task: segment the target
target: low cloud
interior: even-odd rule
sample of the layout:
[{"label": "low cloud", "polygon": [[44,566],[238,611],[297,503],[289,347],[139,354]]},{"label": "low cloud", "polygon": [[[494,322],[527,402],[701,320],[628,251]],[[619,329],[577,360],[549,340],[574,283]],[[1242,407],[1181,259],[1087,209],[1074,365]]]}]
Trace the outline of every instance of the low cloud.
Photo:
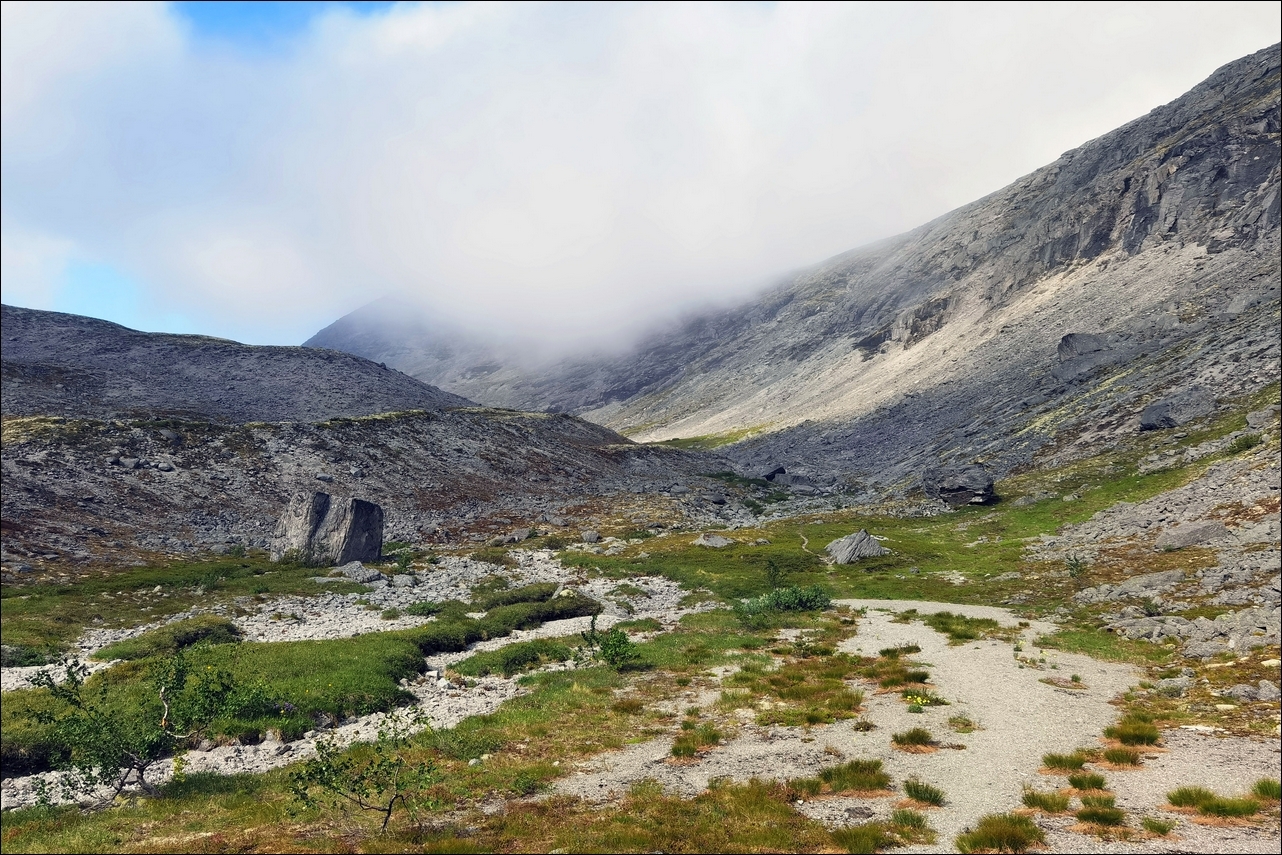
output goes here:
[{"label": "low cloud", "polygon": [[733,300],[821,259],[918,224],[996,188],[1190,88],[1219,65],[1264,46],[1279,28],[1278,4],[1172,4],[1156,15],[1150,5],[871,4],[403,5],[366,17],[335,9],[279,50],[246,52],[201,38],[164,4],[5,4],[3,8],[3,231],[5,300],[37,305],[54,290],[61,258],[113,265],[138,281],[158,308],[204,319],[208,332],[263,342],[297,342],[346,311],[386,293],[409,293],[449,321],[491,334],[592,347],[621,342],[691,307]]}]

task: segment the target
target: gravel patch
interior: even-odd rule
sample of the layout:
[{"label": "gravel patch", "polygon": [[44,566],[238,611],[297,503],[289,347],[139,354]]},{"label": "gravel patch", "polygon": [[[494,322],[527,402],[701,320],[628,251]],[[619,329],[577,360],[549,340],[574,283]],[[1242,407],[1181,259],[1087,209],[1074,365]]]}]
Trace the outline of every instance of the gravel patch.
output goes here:
[{"label": "gravel patch", "polygon": [[[1140,675],[1129,666],[1096,661],[1085,656],[1045,650],[1044,670],[1019,665],[1009,643],[989,639],[950,647],[946,637],[918,623],[894,623],[892,612],[915,608],[922,614],[943,611],[997,619],[1003,626],[1016,626],[1019,618],[1000,608],[910,601],[841,601],[866,611],[856,635],[842,644],[842,650],[872,654],[884,647],[915,643],[923,649],[913,658],[929,667],[934,692],[951,702],[913,715],[895,693],[878,694],[865,684],[865,718],[878,725],[874,731],[858,731],[851,721],[809,728],[757,727],[749,710],[740,711],[740,735],[688,765],[671,762],[672,737],[662,737],[583,762],[573,774],[556,785],[555,792],[602,802],[620,797],[635,781],[650,778],[672,794],[691,798],[717,777],[779,779],[816,775],[819,769],[855,758],[879,758],[895,781],[896,793],[880,798],[822,798],[797,804],[801,812],[833,828],[889,816],[902,795],[902,781],[912,776],[944,790],[947,804],[927,812],[939,839],[933,845],[905,847],[905,852],[952,852],[955,837],[986,813],[1019,809],[1024,785],[1050,789],[1063,780],[1039,774],[1042,754],[1098,746],[1101,731],[1119,717],[1110,701],[1136,683]],[[1106,773],[1122,807],[1137,814],[1157,813],[1169,789],[1195,781],[1228,794],[1240,793],[1259,777],[1277,774],[1276,745],[1176,730],[1168,735],[1168,751],[1154,754],[1141,771]],[[1210,829],[1181,821],[1181,840],[1107,844],[1066,830],[1072,821],[1042,819],[1053,851],[1275,851],[1276,829]],[[917,726],[928,728],[939,742],[959,746],[927,754],[907,754],[891,749],[890,734]],[[1056,628],[1047,622],[1034,622],[1022,631],[1027,655],[1035,652],[1030,640]],[[952,733],[947,719],[960,714],[978,723],[982,729],[966,734]],[[1041,679],[1078,674],[1085,689],[1070,690],[1043,683]],[[1203,770],[1208,758],[1218,767],[1212,775]],[[715,700],[716,692],[704,691],[700,700]]]}]

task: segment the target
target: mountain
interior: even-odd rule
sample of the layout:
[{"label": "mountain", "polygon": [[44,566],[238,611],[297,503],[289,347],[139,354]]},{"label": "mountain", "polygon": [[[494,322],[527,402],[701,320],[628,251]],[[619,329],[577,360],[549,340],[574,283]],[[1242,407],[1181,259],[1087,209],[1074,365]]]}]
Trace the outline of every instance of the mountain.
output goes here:
[{"label": "mountain", "polygon": [[907,233],[846,253],[733,310],[704,315],[652,338],[621,358],[571,360],[533,372],[476,342],[405,322],[389,323],[383,306],[369,306],[320,331],[307,344],[362,353],[485,403],[574,412],[642,440],[702,437],[753,475],[781,465],[835,481],[902,484],[933,463],[981,461],[1000,472],[1077,443],[1104,443],[1113,432],[1136,430],[1142,408],[1167,396],[1233,396],[1278,380],[1279,234],[1279,45],[1224,66],[1183,97],[1084,145],[1009,186]]},{"label": "mountain", "polygon": [[255,347],[212,337],[139,332],[105,321],[72,315],[2,306],[3,380],[0,407],[5,415],[55,415],[92,418],[176,416],[235,423],[258,421],[303,421],[413,409],[433,410],[472,405],[470,401],[363,358],[344,353],[289,347]]},{"label": "mountain", "polygon": [[730,468],[726,461],[706,453],[637,444],[600,425],[571,416],[487,409],[358,356],[302,347],[253,347],[215,338],[143,333],[91,318],[3,306],[2,480],[3,561],[65,566],[99,562],[120,564],[235,545],[262,547],[294,492],[317,490],[374,501],[383,506],[390,540],[480,542],[525,526],[570,532],[621,513],[624,525],[726,524],[751,517],[742,502],[752,492],[699,474]]}]

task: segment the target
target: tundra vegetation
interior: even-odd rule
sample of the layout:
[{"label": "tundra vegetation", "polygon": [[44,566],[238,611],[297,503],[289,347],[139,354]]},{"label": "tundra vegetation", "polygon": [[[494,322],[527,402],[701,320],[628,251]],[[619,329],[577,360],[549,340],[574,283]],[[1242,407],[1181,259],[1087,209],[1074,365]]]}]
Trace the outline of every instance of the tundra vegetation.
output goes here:
[{"label": "tundra vegetation", "polygon": [[[1252,399],[1177,440],[1145,433],[1101,455],[1015,475],[997,485],[1006,501],[924,518],[844,508],[761,524],[724,549],[691,548],[689,536],[640,539],[616,556],[563,551],[567,574],[590,578],[667,577],[714,605],[669,625],[641,621],[559,638],[523,640],[456,661],[454,680],[503,675],[519,681],[526,693],[447,729],[395,734],[261,774],[187,774],[151,787],[147,772],[158,759],[181,754],[198,740],[253,742],[270,733],[289,740],[330,721],[407,707],[412,697],[400,683],[421,676],[425,656],[456,652],[558,619],[596,615],[601,605],[582,595],[552,596],[556,586],[512,584],[503,558],[492,553],[496,575],[464,601],[421,602],[405,610],[431,622],[343,639],[265,643],[242,639],[233,624],[246,602],[364,589],[346,581],[316,582],[312,568],[270,563],[259,553],[89,573],[67,584],[4,585],[2,606],[6,664],[57,662],[87,628],[147,625],[199,605],[218,614],[173,623],[100,652],[122,662],[91,675],[4,694],[3,763],[7,774],[59,769],[95,775],[140,766],[149,791],[97,810],[52,805],[4,812],[4,851],[261,850],[357,849],[385,851],[647,851],[878,850],[931,839],[925,815],[900,809],[885,819],[832,830],[797,809],[796,799],[887,791],[896,784],[875,759],[852,757],[804,779],[714,781],[695,797],[682,799],[643,779],[604,807],[550,790],[582,761],[653,738],[671,739],[671,763],[699,763],[734,739],[743,722],[815,731],[839,721],[863,722],[869,693],[885,690],[922,709],[948,699],[930,690],[931,666],[912,661],[921,648],[909,644],[861,656],[837,648],[857,632],[861,615],[831,602],[846,597],[918,599],[963,604],[1006,602],[1031,619],[1053,614],[1062,628],[1035,645],[1135,664],[1153,685],[1185,665],[1174,645],[1127,640],[1102,628],[1105,607],[1072,600],[1079,589],[1173,566],[1190,572],[1216,564],[1210,550],[1115,552],[1074,569],[1026,555],[1025,542],[1124,501],[1139,502],[1198,477],[1214,461],[1202,460],[1151,471],[1138,465],[1155,447],[1188,447],[1240,429],[1243,412],[1276,400],[1276,393]],[[1215,706],[1213,692],[1275,676],[1256,658],[1208,663],[1184,697],[1138,690],[1120,699],[1121,714],[1104,749],[1046,754],[1047,771],[1081,777],[1079,821],[1113,829],[1126,820],[1087,763],[1133,766],[1175,724],[1207,724],[1238,734],[1266,735],[1274,723]],[[1045,840],[1036,820],[1018,814],[1018,795],[955,839],[960,851],[1027,851]],[[1277,780],[1266,779],[1250,795],[1226,796],[1189,786],[1172,791],[1169,805],[1217,821],[1245,821],[1276,810]],[[846,567],[827,565],[805,548],[860,528],[878,532],[893,553]],[[995,623],[945,614],[906,616],[922,634],[938,631],[961,646],[1006,633]],[[135,738],[98,725],[110,720],[132,729],[149,741],[136,761],[94,742]],[[1068,811],[1067,796],[1029,790],[1023,805],[1051,814]],[[922,806],[949,802],[930,784],[908,778],[903,792]],[[930,730],[914,727],[881,739],[913,747],[932,743]],[[987,723],[933,710],[957,734]],[[687,690],[707,693],[698,712],[671,707]],[[1218,613],[1207,603],[1183,611],[1190,619]],[[1165,819],[1144,817],[1145,831],[1162,835]],[[480,809],[504,801],[503,812]]]}]

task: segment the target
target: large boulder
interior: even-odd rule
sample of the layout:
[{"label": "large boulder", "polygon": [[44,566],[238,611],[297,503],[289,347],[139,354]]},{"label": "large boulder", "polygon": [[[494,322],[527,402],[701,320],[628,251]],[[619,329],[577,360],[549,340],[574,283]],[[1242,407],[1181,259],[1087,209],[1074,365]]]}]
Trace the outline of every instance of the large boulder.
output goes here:
[{"label": "large boulder", "polygon": [[1109,343],[1103,336],[1087,333],[1070,333],[1062,337],[1057,349],[1057,355],[1060,363],[1088,354],[1109,349]]},{"label": "large boulder", "polygon": [[843,565],[851,564],[860,559],[880,556],[889,554],[890,550],[884,547],[865,530],[861,529],[857,532],[831,542],[826,546],[826,550],[836,564]]},{"label": "large boulder", "polygon": [[338,498],[322,492],[296,494],[278,523],[272,539],[271,560],[278,561],[287,556],[296,556],[307,563],[317,565],[345,565],[354,561],[374,561],[380,557],[383,540],[384,513],[380,505],[354,498]]},{"label": "large boulder", "polygon": [[996,500],[993,478],[982,465],[973,464],[929,470],[922,475],[922,486],[927,495],[941,499],[953,507],[958,507],[968,504],[985,504]]},{"label": "large boulder", "polygon": [[1180,426],[1197,418],[1211,413],[1215,407],[1214,397],[1206,390],[1194,388],[1177,393],[1167,398],[1146,406],[1140,415],[1140,431],[1167,429]]}]

